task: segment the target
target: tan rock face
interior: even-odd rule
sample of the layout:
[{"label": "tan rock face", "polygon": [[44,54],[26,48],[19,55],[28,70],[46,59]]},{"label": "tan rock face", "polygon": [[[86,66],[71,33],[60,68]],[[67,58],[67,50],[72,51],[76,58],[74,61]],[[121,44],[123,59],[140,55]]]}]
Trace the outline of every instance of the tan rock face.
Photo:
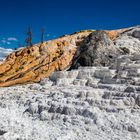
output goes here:
[{"label": "tan rock face", "polygon": [[[31,47],[27,47],[10,54],[6,59],[4,62],[0,63],[0,87],[7,86],[12,86],[12,85],[28,83],[35,82],[39,82],[42,78],[47,77],[49,77],[54,71],[63,70],[64,70],[70,67],[75,54],[78,49],[76,48],[81,48],[83,42],[86,42],[83,40],[87,40],[86,43],[90,41],[88,41],[89,35],[94,31],[92,30],[84,30],[86,31],[81,31],[71,35],[66,35],[55,40],[49,41],[42,44],[37,44]],[[123,29],[121,30],[104,31],[107,35],[112,41],[116,39],[119,35],[131,29]],[[99,53],[99,57],[102,51],[107,51],[102,49],[100,46],[101,50],[97,51],[97,56]],[[97,41],[96,36],[94,42],[100,45],[98,42],[100,39]],[[113,51],[113,47],[109,50]]]},{"label": "tan rock face", "polygon": [[108,29],[106,32],[110,38],[111,40],[115,40],[118,36],[119,38],[119,35],[132,29],[133,28],[126,28],[117,30],[112,30],[108,31]]},{"label": "tan rock face", "polygon": [[67,69],[71,64],[72,59],[77,49],[77,44],[81,44],[79,43],[88,36],[91,32],[87,31],[88,32],[82,32],[67,36],[62,37],[58,39],[51,41],[45,42],[42,44],[37,44],[31,47],[28,47],[17,51],[9,55],[4,62],[0,64],[0,87],[5,86],[9,86],[19,84],[35,82],[39,82],[42,78],[50,76],[54,71]]}]

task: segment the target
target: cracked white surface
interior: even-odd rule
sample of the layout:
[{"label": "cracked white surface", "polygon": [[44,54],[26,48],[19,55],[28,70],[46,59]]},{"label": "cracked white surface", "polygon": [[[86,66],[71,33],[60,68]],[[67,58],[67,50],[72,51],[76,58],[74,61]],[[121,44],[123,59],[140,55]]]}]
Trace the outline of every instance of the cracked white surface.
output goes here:
[{"label": "cracked white surface", "polygon": [[[57,140],[109,140],[107,139],[116,140],[140,140],[140,89],[139,82],[135,81],[134,77],[139,77],[139,71],[135,64],[140,60],[133,57],[137,56],[128,56],[131,61],[125,64],[125,67],[121,68],[121,64],[117,65],[119,70],[119,75],[117,76],[117,72],[115,69],[90,67],[80,68],[78,70],[58,72],[51,76],[51,80],[47,79],[42,80],[41,83],[18,86],[4,88],[0,88],[0,139],[9,140]],[[123,74],[120,73],[125,70],[127,73],[125,79]],[[105,84],[113,78],[114,83],[108,82],[110,84]],[[132,67],[129,67],[130,63]]]}]

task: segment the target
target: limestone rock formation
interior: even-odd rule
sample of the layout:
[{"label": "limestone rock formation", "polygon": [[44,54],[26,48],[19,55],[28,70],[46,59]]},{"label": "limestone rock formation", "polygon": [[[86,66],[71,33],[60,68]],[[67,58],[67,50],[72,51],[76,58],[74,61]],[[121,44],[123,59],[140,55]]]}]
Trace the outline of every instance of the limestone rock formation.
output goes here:
[{"label": "limestone rock formation", "polygon": [[77,68],[80,66],[107,66],[111,65],[115,61],[117,57],[121,55],[125,55],[129,54],[136,53],[140,52],[140,36],[139,38],[140,27],[138,26],[136,27],[123,29],[110,31],[95,31],[88,36],[83,42],[77,51],[73,59],[73,62],[71,68]]},{"label": "limestone rock formation", "polygon": [[126,49],[129,50],[130,53],[136,53],[134,52],[140,53],[140,46],[139,48],[140,44],[140,38],[139,34],[140,30],[140,26],[135,26],[137,27],[129,28],[125,31],[122,32],[119,36],[114,42],[115,45],[122,49]]},{"label": "limestone rock formation", "polygon": [[108,31],[100,31],[88,30],[77,32],[71,35],[66,35],[57,39],[40,44],[40,43],[33,46],[24,48],[10,54],[0,65],[0,87],[5,86],[9,86],[19,84],[29,83],[34,82],[38,82],[42,79],[50,76],[53,72],[61,70],[66,70],[70,68],[77,68],[80,66],[108,66],[112,64],[120,54],[121,55],[131,54],[136,52],[140,52],[140,40],[139,35],[140,27],[139,26],[135,27],[123,29]]},{"label": "limestone rock formation", "polygon": [[92,33],[85,39],[77,52],[73,61],[72,68],[78,68],[80,66],[106,66],[112,63],[112,59],[113,60],[118,57],[117,56],[121,54],[121,50],[114,45],[113,42],[108,34],[104,31],[96,31]]},{"label": "limestone rock formation", "polygon": [[32,82],[39,82],[42,78],[50,76],[54,71],[67,69],[71,64],[71,61],[76,51],[77,47],[83,39],[84,39],[92,32],[90,31],[86,31],[78,33],[68,36],[62,37],[58,39],[51,41],[45,42],[42,44],[37,44],[31,47],[29,47],[22,49],[10,54],[6,59],[0,66],[0,86],[9,86],[17,84]]},{"label": "limestone rock formation", "polygon": [[[140,140],[140,50],[139,27],[132,27],[134,28],[112,31],[84,31],[76,33],[72,35],[65,36],[55,40],[46,42],[39,44],[20,50],[9,55],[5,61],[0,66],[0,86],[8,86],[10,87],[0,87],[0,140],[17,140],[21,139],[28,140],[94,140]],[[83,61],[78,60],[84,56],[86,62],[81,68],[78,63],[82,65]],[[77,69],[67,70],[71,66],[78,67]],[[113,56],[108,58],[110,51]],[[10,86],[15,84],[22,84],[22,85]],[[31,83],[29,84],[23,84],[21,83]],[[73,63],[74,58],[76,63]]]}]

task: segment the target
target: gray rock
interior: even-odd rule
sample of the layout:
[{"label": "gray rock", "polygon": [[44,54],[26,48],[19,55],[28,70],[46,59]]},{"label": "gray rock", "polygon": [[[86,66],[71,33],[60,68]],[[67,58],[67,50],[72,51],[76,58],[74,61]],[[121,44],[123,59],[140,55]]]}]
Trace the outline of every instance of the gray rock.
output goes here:
[{"label": "gray rock", "polygon": [[128,93],[132,92],[135,93],[135,88],[133,87],[129,87],[131,86],[127,87],[124,91],[124,92],[128,92]]},{"label": "gray rock", "polygon": [[80,47],[75,56],[73,60],[73,64],[72,64],[71,68],[77,68],[81,66],[106,66],[112,63],[117,56],[118,55],[119,55],[121,51],[116,47],[115,47],[113,42],[107,35],[104,31],[96,31],[92,33],[91,33],[88,38],[86,38],[82,45]]},{"label": "gray rock", "polygon": [[140,105],[140,95],[138,95],[136,99],[136,103],[139,107]]},{"label": "gray rock", "polygon": [[30,103],[29,105],[28,112],[32,114],[38,113],[38,102],[33,102],[35,103]]},{"label": "gray rock", "polygon": [[57,106],[53,104],[52,104],[48,111],[48,112],[53,113],[55,113],[57,109]]},{"label": "gray rock", "polygon": [[62,114],[68,115],[72,115],[77,113],[76,112],[75,108],[71,108],[71,107],[64,106],[63,109]]},{"label": "gray rock", "polygon": [[51,115],[51,114],[46,111],[42,111],[40,114],[40,120],[45,121],[50,121],[52,116]]},{"label": "gray rock", "polygon": [[132,36],[136,38],[140,38],[140,30],[135,30],[132,34]]},{"label": "gray rock", "polygon": [[53,85],[53,82],[48,79],[49,78],[45,78],[40,81],[40,85],[49,87]]}]

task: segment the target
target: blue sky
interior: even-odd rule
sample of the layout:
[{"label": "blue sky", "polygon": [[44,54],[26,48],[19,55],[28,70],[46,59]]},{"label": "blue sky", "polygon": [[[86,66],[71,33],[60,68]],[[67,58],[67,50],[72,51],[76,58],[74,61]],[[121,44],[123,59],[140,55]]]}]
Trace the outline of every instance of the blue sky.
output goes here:
[{"label": "blue sky", "polygon": [[140,0],[116,0],[118,1],[112,0],[0,0],[0,19],[1,17],[0,24],[0,47],[11,48],[15,48],[19,46],[19,44],[23,45],[26,37],[26,31],[29,25],[31,26],[33,31],[33,42],[36,43],[40,41],[40,30],[43,25],[46,29],[45,40],[53,39],[65,34],[73,33],[73,32],[85,29],[114,29],[132,26],[140,25]]}]

